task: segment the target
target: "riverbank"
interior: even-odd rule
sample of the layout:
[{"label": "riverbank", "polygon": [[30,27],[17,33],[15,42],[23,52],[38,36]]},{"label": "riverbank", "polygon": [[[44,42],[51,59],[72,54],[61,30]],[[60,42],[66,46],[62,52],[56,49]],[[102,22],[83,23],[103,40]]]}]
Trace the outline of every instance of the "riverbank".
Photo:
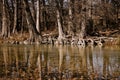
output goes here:
[{"label": "riverbank", "polygon": [[70,36],[66,36],[66,38],[62,40],[62,43],[59,43],[56,36],[55,35],[57,34],[51,35],[43,34],[42,39],[42,41],[38,42],[40,41],[36,42],[32,42],[28,40],[29,36],[29,34],[27,33],[23,33],[25,34],[16,34],[9,36],[11,37],[5,38],[0,38],[0,44],[57,44],[58,46],[58,44],[62,45],[60,44],[65,45],[80,45],[84,46],[89,45],[120,45],[120,37],[119,35],[111,37],[107,37],[103,36],[102,37],[90,36],[85,37],[87,38],[81,39],[80,39],[76,36],[72,37]]}]

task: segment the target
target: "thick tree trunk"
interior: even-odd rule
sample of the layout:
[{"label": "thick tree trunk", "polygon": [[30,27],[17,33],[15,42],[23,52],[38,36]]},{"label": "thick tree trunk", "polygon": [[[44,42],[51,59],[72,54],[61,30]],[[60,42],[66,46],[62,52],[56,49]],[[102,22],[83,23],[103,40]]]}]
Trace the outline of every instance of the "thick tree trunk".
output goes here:
[{"label": "thick tree trunk", "polygon": [[24,6],[26,10],[25,11],[27,22],[29,30],[30,36],[30,40],[35,41],[37,41],[35,40],[40,38],[38,37],[41,37],[38,31],[37,31],[35,23],[33,19],[29,8],[28,1],[27,0],[23,0]]},{"label": "thick tree trunk", "polygon": [[59,33],[58,40],[60,40],[64,39],[64,34],[62,28],[60,16],[60,13],[57,9],[57,18],[58,30]]},{"label": "thick tree trunk", "polygon": [[58,36],[58,41],[62,42],[61,41],[65,38],[65,34],[64,36],[62,25],[61,22],[60,9],[60,4],[58,0],[56,0],[56,5],[57,3],[56,7],[57,7],[56,11],[57,17],[58,31],[59,35]]}]

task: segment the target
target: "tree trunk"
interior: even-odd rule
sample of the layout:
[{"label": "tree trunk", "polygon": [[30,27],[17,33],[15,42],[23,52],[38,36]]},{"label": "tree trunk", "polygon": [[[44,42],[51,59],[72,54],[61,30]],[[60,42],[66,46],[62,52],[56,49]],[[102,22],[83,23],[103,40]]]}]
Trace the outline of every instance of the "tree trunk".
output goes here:
[{"label": "tree trunk", "polygon": [[81,19],[81,28],[79,36],[79,38],[83,39],[85,37],[86,31],[86,2],[83,0],[82,5],[81,16],[82,14]]},{"label": "tree trunk", "polygon": [[0,34],[2,31],[2,19],[1,21],[2,17],[2,0],[0,2]]},{"label": "tree trunk", "polygon": [[14,0],[14,22],[12,34],[13,33],[14,35],[15,31],[17,24],[17,0]]},{"label": "tree trunk", "polygon": [[42,7],[43,7],[42,11],[43,19],[43,24],[45,32],[47,29],[48,31],[47,23],[47,19],[46,10],[46,6],[45,1],[47,0],[42,0]]},{"label": "tree trunk", "polygon": [[[18,32],[16,31],[21,31],[23,26],[22,25],[22,20],[23,16],[22,18],[23,14],[23,4],[22,0],[17,0],[17,15],[20,15],[18,16],[17,17],[17,23],[15,31]],[[25,16],[25,15],[24,14],[24,16]],[[26,26],[26,25],[25,24],[25,26]]]},{"label": "tree trunk", "polygon": [[69,14],[68,27],[68,34],[70,35],[74,35],[74,33],[72,29],[73,29],[72,17],[73,19],[72,13],[71,0],[68,0],[69,6]]},{"label": "tree trunk", "polygon": [[[5,6],[6,8],[5,7],[6,11],[7,24],[7,28],[8,32],[7,30],[8,36],[9,37],[11,33],[11,31],[10,30],[13,25],[13,21],[12,23],[13,19],[13,13],[14,15],[13,11],[13,7],[10,7],[13,5],[11,5],[9,0],[5,0]],[[11,3],[12,3],[12,2],[11,1]]]},{"label": "tree trunk", "polygon": [[60,16],[60,13],[57,9],[57,18],[58,30],[59,33],[58,40],[60,40],[64,39],[64,34],[62,28]]},{"label": "tree trunk", "polygon": [[38,32],[40,33],[40,2],[41,1],[37,0],[37,8],[36,21],[36,27]]},{"label": "tree trunk", "polygon": [[2,10],[3,8],[2,13],[2,37],[8,37],[8,28],[7,23],[8,25],[7,20],[7,15],[5,5],[5,0],[3,0],[3,6]]},{"label": "tree trunk", "polygon": [[30,36],[30,40],[35,41],[37,40],[35,39],[39,39],[40,35],[36,28],[36,26],[31,14],[29,7],[28,2],[27,0],[23,0],[24,6],[26,10],[25,11],[27,22],[29,30]]},{"label": "tree trunk", "polygon": [[86,24],[85,19],[83,19],[81,24],[81,28],[79,36],[79,38],[83,39],[85,36],[86,31],[85,33]]},{"label": "tree trunk", "polygon": [[59,35],[58,36],[58,41],[60,41],[61,43],[62,39],[66,38],[65,37],[63,31],[62,25],[61,22],[60,9],[60,5],[58,4],[60,4],[58,0],[56,0],[57,6],[55,7],[57,7],[56,11],[57,17],[58,31]]},{"label": "tree trunk", "polygon": [[92,4],[93,0],[89,0],[87,1],[88,7],[87,5],[88,11],[88,17],[91,18],[92,18],[92,10],[93,2]]},{"label": "tree trunk", "polygon": [[30,11],[31,9],[32,16],[34,21],[36,21],[36,12],[34,4],[35,6],[34,1],[35,0],[31,0],[30,7],[31,5]]}]

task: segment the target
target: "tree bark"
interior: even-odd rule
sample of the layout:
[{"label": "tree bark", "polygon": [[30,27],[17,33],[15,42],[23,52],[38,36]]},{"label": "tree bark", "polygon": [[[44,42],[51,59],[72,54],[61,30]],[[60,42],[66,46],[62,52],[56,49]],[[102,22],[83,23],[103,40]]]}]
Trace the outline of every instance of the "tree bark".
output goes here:
[{"label": "tree bark", "polygon": [[45,32],[47,29],[48,31],[47,23],[47,19],[46,10],[46,6],[45,1],[47,0],[42,0],[42,7],[43,7],[42,11],[43,19],[43,24]]},{"label": "tree bark", "polygon": [[71,2],[73,1],[69,0],[68,0],[69,6],[69,14],[68,27],[68,34],[70,35],[74,35],[74,33],[72,29],[73,29],[73,25],[72,20],[73,16],[72,13],[72,9],[71,4],[72,6]]},{"label": "tree bark", "polygon": [[79,39],[83,39],[85,37],[86,31],[86,2],[83,0],[82,4],[81,15],[81,31],[80,29]]},{"label": "tree bark", "polygon": [[[10,30],[13,25],[13,13],[14,15],[13,11],[13,7],[10,6],[12,6],[9,1],[10,0],[5,0],[5,5],[6,9],[5,7],[6,11],[6,14],[7,22],[6,26],[7,24],[7,28],[8,38],[10,36],[11,32],[11,30]],[[12,1],[11,2],[12,4]]]},{"label": "tree bark", "polygon": [[57,3],[56,7],[57,7],[56,11],[57,17],[58,31],[59,35],[58,36],[58,41],[62,42],[61,41],[65,38],[63,31],[62,25],[61,22],[60,9],[60,4],[58,0],[56,0],[56,5]]},{"label": "tree bark", "polygon": [[40,2],[41,1],[37,0],[37,8],[36,21],[36,27],[38,32],[40,33]]},{"label": "tree bark", "polygon": [[81,25],[81,30],[80,31],[79,38],[83,39],[85,36],[86,23],[85,19],[83,18]]},{"label": "tree bark", "polygon": [[17,24],[17,0],[14,0],[14,22],[12,34],[13,33],[14,35],[15,31]]},{"label": "tree bark", "polygon": [[60,16],[60,13],[57,9],[56,13],[57,11],[57,18],[58,30],[59,34],[58,39],[60,40],[64,38],[64,34],[62,28]]},{"label": "tree bark", "polygon": [[35,0],[31,0],[30,7],[31,5],[30,11],[31,9],[32,16],[34,21],[36,21],[36,12],[34,4],[35,6],[34,1]]},{"label": "tree bark", "polygon": [[25,11],[27,22],[29,30],[30,36],[30,40],[35,41],[38,39],[40,38],[38,37],[41,37],[39,33],[36,28],[36,26],[31,14],[28,3],[28,0],[23,0],[24,6],[26,10]]},{"label": "tree bark", "polygon": [[0,34],[2,31],[2,0],[0,2]]},{"label": "tree bark", "polygon": [[3,6],[2,10],[3,8],[2,13],[2,37],[8,37],[8,28],[7,23],[8,25],[7,20],[7,15],[5,5],[5,0],[3,0]]}]

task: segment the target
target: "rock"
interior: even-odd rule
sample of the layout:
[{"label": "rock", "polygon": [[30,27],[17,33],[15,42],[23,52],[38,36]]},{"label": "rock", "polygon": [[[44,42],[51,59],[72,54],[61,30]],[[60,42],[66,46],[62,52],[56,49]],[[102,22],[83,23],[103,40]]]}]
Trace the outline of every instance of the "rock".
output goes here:
[{"label": "rock", "polygon": [[99,46],[103,46],[103,45],[100,41],[96,44]]},{"label": "rock", "polygon": [[52,38],[50,37],[52,36],[48,37],[48,44],[54,44],[54,42]]},{"label": "rock", "polygon": [[24,42],[23,40],[23,44],[27,44],[26,45],[31,43],[27,40],[25,40]]},{"label": "rock", "polygon": [[77,44],[83,46],[85,46],[85,40],[83,39],[79,39]]},{"label": "rock", "polygon": [[20,41],[19,44],[23,44],[23,41]]},{"label": "rock", "polygon": [[77,39],[72,38],[71,43],[71,45],[77,45],[78,41]]}]

